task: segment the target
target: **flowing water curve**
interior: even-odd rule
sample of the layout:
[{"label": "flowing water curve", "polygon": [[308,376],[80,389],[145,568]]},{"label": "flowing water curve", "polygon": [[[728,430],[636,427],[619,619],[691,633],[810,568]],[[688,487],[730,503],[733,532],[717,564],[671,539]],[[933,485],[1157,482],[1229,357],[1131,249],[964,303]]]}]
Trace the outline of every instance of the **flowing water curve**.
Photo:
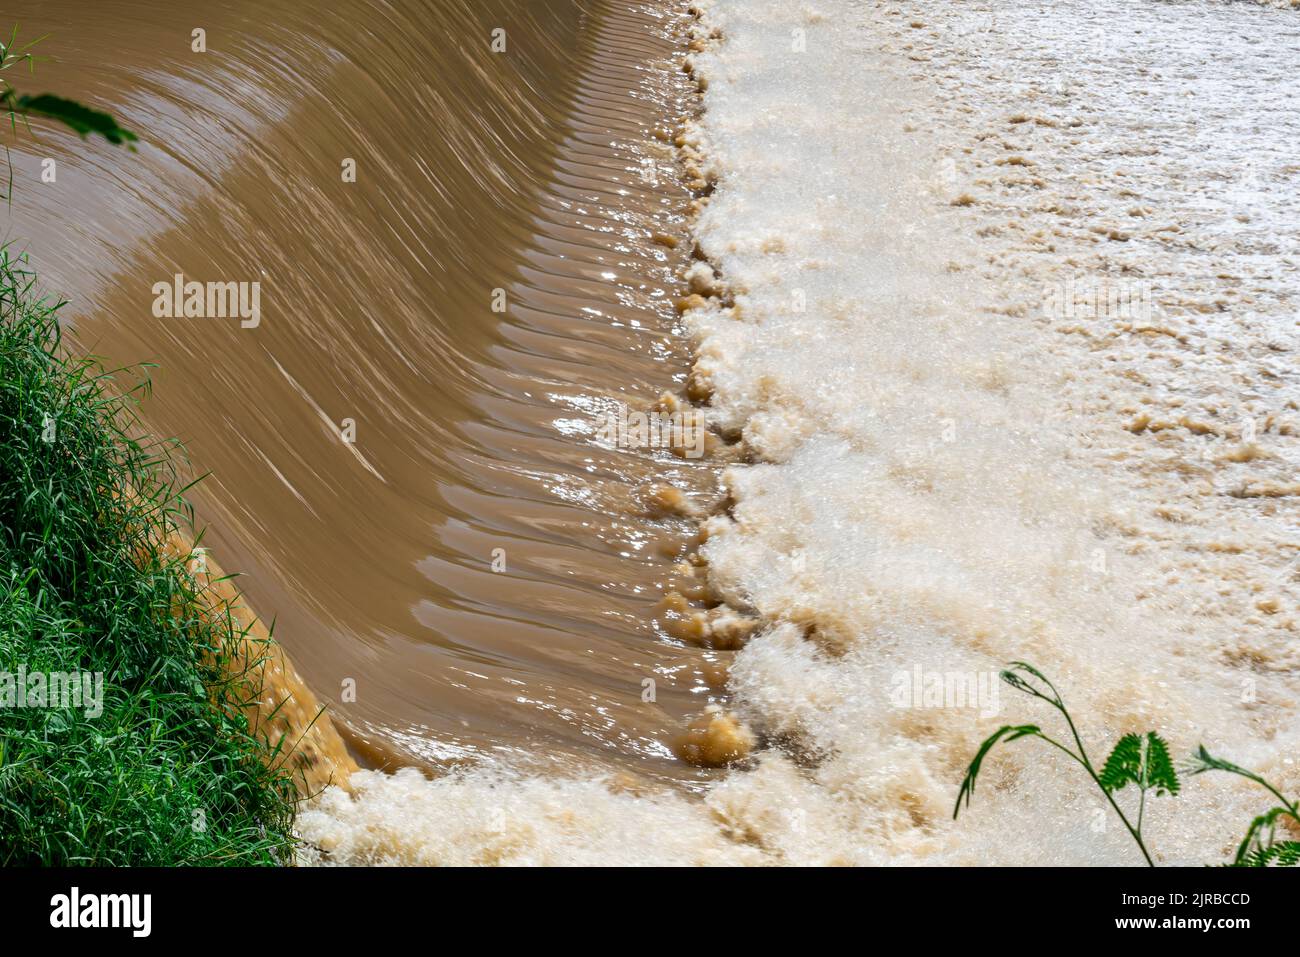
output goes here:
[{"label": "flowing water curve", "polygon": [[[310,12],[300,3],[38,3],[23,32],[49,34],[39,80],[118,113],[143,139],[135,156],[42,129],[14,155],[18,187],[9,235],[29,247],[46,287],[66,297],[79,342],[117,363],[157,362],[146,420],[157,433],[181,437],[204,480],[192,494],[215,556],[246,575],[241,584],[365,761],[432,768],[490,754],[560,766],[606,755],[633,771],[688,780],[701,776],[672,757],[668,742],[681,717],[695,710],[714,656],[656,633],[653,610],[689,524],[647,516],[639,495],[651,477],[690,489],[712,485],[709,466],[662,451],[607,448],[595,436],[600,415],[621,403],[642,410],[682,382],[689,354],[673,306],[690,246],[682,240],[688,192],[677,183],[666,133],[689,106],[690,84],[669,61],[680,15],[606,2],[400,4],[371,0]],[[192,281],[260,281],[260,320],[154,317],[154,284],[179,275]],[[41,183],[42,158],[56,159],[56,182]],[[204,29],[206,52],[193,51],[192,29]],[[656,681],[655,702],[642,701],[646,678]]]}]

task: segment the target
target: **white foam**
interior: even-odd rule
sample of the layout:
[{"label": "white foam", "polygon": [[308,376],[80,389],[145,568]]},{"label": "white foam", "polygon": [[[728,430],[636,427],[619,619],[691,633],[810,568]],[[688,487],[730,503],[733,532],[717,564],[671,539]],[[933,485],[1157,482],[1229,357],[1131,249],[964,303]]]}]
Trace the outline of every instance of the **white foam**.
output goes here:
[{"label": "white foam", "polygon": [[298,831],[311,842],[302,863],[471,866],[482,865],[590,866],[602,865],[655,866],[678,864],[754,863],[761,857],[757,851],[740,848],[725,838],[710,817],[693,801],[671,794],[637,794],[613,792],[604,781],[553,780],[484,771],[429,780],[412,768],[391,775],[362,771],[352,777],[358,794],[351,799],[338,788],[329,789],[313,807],[299,814]]}]

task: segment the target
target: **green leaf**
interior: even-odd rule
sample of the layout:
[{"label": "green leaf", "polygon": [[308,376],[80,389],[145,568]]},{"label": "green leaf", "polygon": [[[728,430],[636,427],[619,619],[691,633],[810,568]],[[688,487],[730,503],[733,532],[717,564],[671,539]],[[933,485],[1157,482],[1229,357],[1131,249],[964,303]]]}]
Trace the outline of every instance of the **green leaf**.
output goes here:
[{"label": "green leaf", "polygon": [[1278,816],[1289,814],[1286,808],[1276,807],[1253,819],[1238,848],[1234,864],[1238,866],[1264,866],[1248,864],[1251,855],[1265,848],[1270,844]]},{"label": "green leaf", "polygon": [[1154,788],[1158,795],[1177,795],[1181,787],[1166,743],[1156,732],[1148,732],[1147,739],[1146,764],[1143,775],[1147,788]]},{"label": "green leaf", "polygon": [[1109,755],[1099,776],[1103,789],[1110,793],[1120,790],[1130,782],[1143,791],[1154,789],[1158,795],[1179,793],[1180,785],[1166,743],[1154,732],[1148,732],[1145,738],[1134,733],[1124,735]]},{"label": "green leaf", "polygon": [[1297,866],[1300,862],[1300,841],[1285,841],[1272,844],[1265,854],[1273,860],[1265,862],[1278,866]]},{"label": "green leaf", "polygon": [[[1008,664],[1008,668],[1000,672],[1000,678],[1006,683],[1022,692],[1047,701],[1057,708],[1064,708],[1060,697],[1052,683],[1038,670],[1026,662],[1015,661]],[[1032,682],[1023,677],[1020,672],[1030,675],[1049,689],[1050,693],[1044,692]]]},{"label": "green leaf", "polygon": [[1184,770],[1193,775],[1212,770],[1220,770],[1251,778],[1256,778],[1253,773],[1239,766],[1210,754],[1202,743],[1193,758],[1187,764]]},{"label": "green leaf", "polygon": [[1122,737],[1109,755],[1099,776],[1100,782],[1104,790],[1110,793],[1120,790],[1129,782],[1141,786],[1141,737],[1134,733],[1129,733]]},{"label": "green leaf", "polygon": [[1022,725],[1020,726],[1003,726],[987,738],[981,745],[969,766],[961,787],[954,809],[953,819],[957,818],[964,800],[968,808],[983,760],[996,744],[1004,741],[1009,742],[1025,736],[1041,736],[1041,728],[1033,725]]},{"label": "green leaf", "polygon": [[4,103],[16,114],[26,116],[41,116],[63,123],[84,138],[89,134],[99,134],[113,144],[129,143],[138,140],[136,134],[119,126],[111,115],[90,108],[78,102],[51,94],[25,95],[13,96],[11,90]]},{"label": "green leaf", "polygon": [[1255,867],[1265,867],[1276,866],[1287,867],[1300,865],[1300,841],[1281,841],[1255,850],[1238,861],[1234,866]]}]

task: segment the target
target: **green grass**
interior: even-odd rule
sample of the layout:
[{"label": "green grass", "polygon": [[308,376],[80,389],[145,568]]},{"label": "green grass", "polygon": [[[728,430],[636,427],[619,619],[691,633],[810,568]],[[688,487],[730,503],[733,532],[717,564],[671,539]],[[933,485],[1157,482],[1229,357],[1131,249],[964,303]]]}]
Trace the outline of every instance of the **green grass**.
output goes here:
[{"label": "green grass", "polygon": [[180,557],[159,550],[168,526],[191,519],[176,478],[174,444],[145,440],[134,411],[149,382],[136,373],[125,391],[96,360],[67,356],[55,315],[60,305],[38,297],[24,262],[0,248],[0,672],[98,672],[103,674],[103,713],[95,717],[92,708],[0,707],[0,865],[284,864],[289,858],[295,789],[270,745],[251,729],[242,707],[255,696],[247,676],[232,675],[242,637],[226,617],[205,615],[201,592]]}]

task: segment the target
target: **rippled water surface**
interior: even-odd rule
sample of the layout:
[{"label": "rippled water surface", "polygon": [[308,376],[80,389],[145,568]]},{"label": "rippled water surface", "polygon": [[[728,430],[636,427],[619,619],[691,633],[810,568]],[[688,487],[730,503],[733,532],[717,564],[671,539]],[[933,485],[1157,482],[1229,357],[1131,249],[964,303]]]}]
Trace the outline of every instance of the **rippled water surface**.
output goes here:
[{"label": "rippled water surface", "polygon": [[[113,111],[142,137],[135,155],[40,128],[15,156],[18,190],[9,235],[29,247],[45,286],[66,296],[78,340],[117,363],[156,362],[155,393],[144,414],[152,430],[182,438],[203,481],[193,496],[215,555],[242,573],[252,606],[270,619],[309,684],[331,703],[356,748],[373,762],[434,766],[488,752],[554,760],[610,753],[629,766],[685,777],[663,742],[700,687],[702,656],[654,633],[651,608],[684,528],[642,517],[635,492],[651,475],[689,486],[706,478],[698,463],[597,446],[594,417],[620,400],[642,409],[684,376],[686,351],[670,304],[686,249],[651,242],[653,232],[682,235],[684,201],[663,135],[685,108],[685,78],[670,65],[672,17],[629,4],[548,0],[544,2],[142,3],[29,2],[21,30],[48,36],[36,81]],[[154,318],[152,286],[179,273],[188,280],[261,282],[261,323],[245,329],[237,319]],[[56,159],[56,183],[40,183],[40,159]],[[641,701],[646,677],[657,680],[657,702]],[[193,51],[195,28],[205,30],[206,53]]]}]

